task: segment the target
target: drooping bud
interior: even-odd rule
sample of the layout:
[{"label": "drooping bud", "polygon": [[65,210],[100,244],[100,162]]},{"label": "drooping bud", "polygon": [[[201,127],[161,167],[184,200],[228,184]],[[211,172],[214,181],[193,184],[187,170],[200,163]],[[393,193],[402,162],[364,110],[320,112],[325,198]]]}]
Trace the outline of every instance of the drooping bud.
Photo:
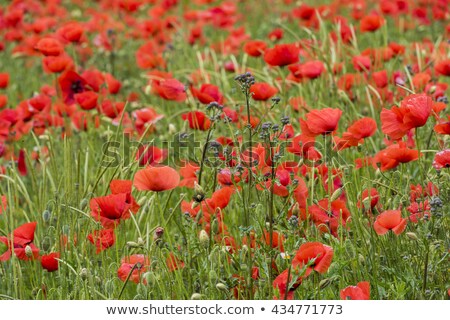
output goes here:
[{"label": "drooping bud", "polygon": [[202,295],[198,293],[193,293],[191,297],[191,300],[200,300],[202,299]]},{"label": "drooping bud", "polygon": [[137,248],[139,247],[138,243],[137,243],[133,241],[129,241],[125,244],[129,247],[132,248]]},{"label": "drooping bud", "polygon": [[343,187],[342,187],[335,190],[330,199],[331,203],[332,202],[338,199],[342,194],[344,190]]},{"label": "drooping bud", "polygon": [[194,194],[193,198],[194,202],[200,203],[201,202],[205,199],[205,193],[202,187],[196,182],[194,182]]},{"label": "drooping bud", "polygon": [[227,285],[226,285],[223,283],[220,282],[216,284],[216,288],[221,291],[228,292],[229,289],[228,289]]},{"label": "drooping bud", "polygon": [[412,240],[417,241],[418,239],[418,237],[415,233],[411,232],[406,232],[407,237]]}]

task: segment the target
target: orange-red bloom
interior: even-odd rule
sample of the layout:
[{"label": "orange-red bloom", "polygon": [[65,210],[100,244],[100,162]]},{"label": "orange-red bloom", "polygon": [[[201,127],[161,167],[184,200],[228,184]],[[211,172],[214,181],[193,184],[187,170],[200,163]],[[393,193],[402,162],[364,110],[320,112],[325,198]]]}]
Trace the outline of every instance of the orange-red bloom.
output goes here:
[{"label": "orange-red bloom", "polygon": [[149,268],[150,264],[150,259],[142,254],[135,254],[130,256],[122,258],[121,265],[118,269],[117,274],[121,281],[126,281],[129,277],[129,281],[136,283],[139,283],[142,274],[146,272]]},{"label": "orange-red bloom", "polygon": [[405,230],[407,222],[407,219],[403,218],[402,219],[401,210],[388,210],[381,213],[376,219],[373,226],[375,231],[378,235],[382,235],[386,234],[390,229],[397,235],[401,234]]},{"label": "orange-red bloom", "polygon": [[360,282],[355,286],[351,286],[347,287],[340,292],[340,298],[343,300],[370,300],[370,283],[366,281],[362,282]]},{"label": "orange-red bloom", "polygon": [[180,181],[180,177],[177,171],[171,167],[165,166],[159,167],[149,167],[137,171],[134,177],[133,183],[136,188],[141,191],[145,190],[159,192],[173,189],[177,187]]},{"label": "orange-red bloom", "polygon": [[44,255],[40,257],[41,263],[42,268],[48,271],[48,272],[52,272],[57,271],[59,266],[59,262],[60,261],[56,260],[60,258],[60,253],[56,252],[45,255]]},{"label": "orange-red bloom", "polygon": [[432,98],[423,93],[421,94],[414,94],[407,97],[402,101],[400,107],[393,106],[390,110],[383,108],[381,113],[382,131],[387,135],[396,140],[401,138],[411,129],[424,126],[427,121],[432,109]]},{"label": "orange-red bloom", "polygon": [[281,44],[273,46],[274,48],[267,49],[264,55],[264,59],[266,63],[272,66],[284,66],[289,65],[295,63],[299,61],[299,57],[300,49],[294,44]]},{"label": "orange-red bloom", "polygon": [[440,170],[444,168],[450,168],[450,149],[447,149],[436,153],[433,163],[433,167],[438,170]]},{"label": "orange-red bloom", "polygon": [[329,108],[325,108],[321,110],[314,110],[306,114],[306,120],[300,119],[300,124],[303,134],[310,136],[324,135],[329,134],[333,132],[337,129],[339,120],[342,114],[342,110]]}]

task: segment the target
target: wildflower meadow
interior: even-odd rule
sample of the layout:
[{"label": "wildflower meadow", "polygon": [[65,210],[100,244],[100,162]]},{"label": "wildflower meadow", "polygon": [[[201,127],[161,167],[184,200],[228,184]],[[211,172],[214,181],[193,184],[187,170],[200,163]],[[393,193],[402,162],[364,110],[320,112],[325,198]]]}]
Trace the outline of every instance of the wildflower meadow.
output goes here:
[{"label": "wildflower meadow", "polygon": [[328,1],[260,0],[1,0],[0,9],[0,299],[39,300],[269,300],[273,299],[330,300],[448,300],[450,293],[450,137],[450,111],[448,105],[450,77],[450,4],[448,0],[332,0]]}]

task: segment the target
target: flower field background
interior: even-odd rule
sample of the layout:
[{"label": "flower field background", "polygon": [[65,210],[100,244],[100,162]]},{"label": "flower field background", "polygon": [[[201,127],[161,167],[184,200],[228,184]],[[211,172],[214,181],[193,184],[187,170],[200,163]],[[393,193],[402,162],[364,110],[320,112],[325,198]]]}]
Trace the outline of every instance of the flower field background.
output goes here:
[{"label": "flower field background", "polygon": [[450,75],[450,16],[448,0],[316,1],[264,0],[259,1],[169,0],[17,0],[0,2],[0,299],[448,299],[450,287],[449,271],[450,121],[447,98]]}]

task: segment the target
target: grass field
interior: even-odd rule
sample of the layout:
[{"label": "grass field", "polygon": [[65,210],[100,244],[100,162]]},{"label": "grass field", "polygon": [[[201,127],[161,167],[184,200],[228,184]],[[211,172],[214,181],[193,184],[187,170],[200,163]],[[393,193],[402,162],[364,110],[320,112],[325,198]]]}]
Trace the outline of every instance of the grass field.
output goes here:
[{"label": "grass field", "polygon": [[20,0],[0,2],[0,299],[448,299],[450,293],[449,232],[450,169],[448,87],[450,80],[450,6],[447,0],[318,1],[158,0]]}]

